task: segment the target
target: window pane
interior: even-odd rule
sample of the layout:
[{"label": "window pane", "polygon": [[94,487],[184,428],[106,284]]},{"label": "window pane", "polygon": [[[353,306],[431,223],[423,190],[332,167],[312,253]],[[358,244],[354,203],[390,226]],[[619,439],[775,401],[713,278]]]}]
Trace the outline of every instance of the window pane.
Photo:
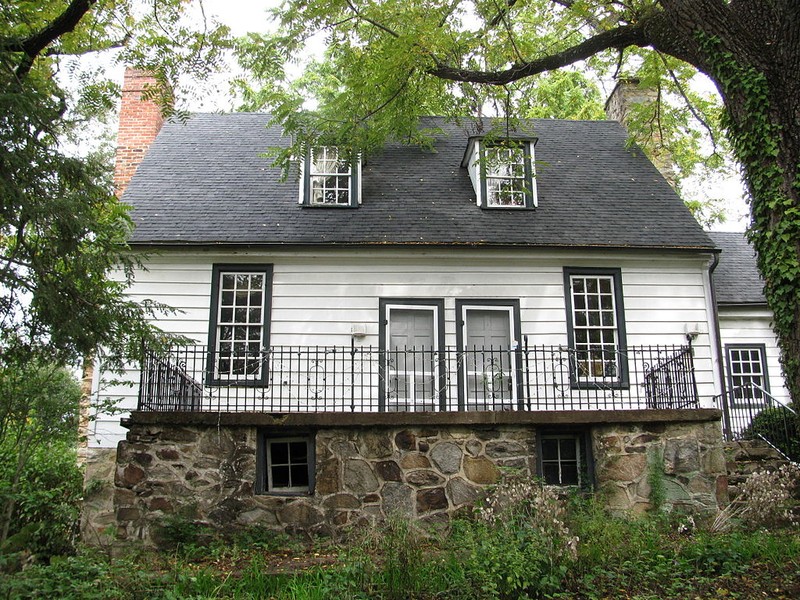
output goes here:
[{"label": "window pane", "polygon": [[285,488],[290,486],[290,470],[289,466],[273,466],[271,470],[272,488]]},{"label": "window pane", "polygon": [[543,476],[546,484],[553,485],[558,485],[562,482],[560,480],[559,467],[558,463],[549,463],[543,465]]},{"label": "window pane", "polygon": [[561,456],[562,460],[577,460],[576,445],[576,440],[573,438],[568,438],[560,440],[560,448]]},{"label": "window pane", "polygon": [[289,460],[289,445],[285,442],[272,442],[270,445],[270,456],[272,465],[279,464],[288,464]]},{"label": "window pane", "polygon": [[305,441],[296,441],[290,443],[290,455],[292,463],[307,463],[307,445]]},{"label": "window pane", "polygon": [[577,463],[566,463],[562,462],[561,467],[561,485],[578,485],[579,483],[578,468]]},{"label": "window pane", "polygon": [[542,460],[558,460],[558,440],[551,438],[544,438],[541,445],[542,451]]},{"label": "window pane", "polygon": [[308,468],[306,464],[299,465],[293,465],[290,467],[291,479],[291,487],[306,487],[309,485]]}]

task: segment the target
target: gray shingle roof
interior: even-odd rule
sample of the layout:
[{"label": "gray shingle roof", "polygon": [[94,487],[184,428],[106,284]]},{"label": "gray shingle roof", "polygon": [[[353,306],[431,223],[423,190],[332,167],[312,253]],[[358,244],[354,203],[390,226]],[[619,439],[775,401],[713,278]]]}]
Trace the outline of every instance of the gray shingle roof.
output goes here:
[{"label": "gray shingle roof", "polygon": [[362,170],[362,205],[356,209],[302,207],[298,204],[299,186],[296,174],[283,182],[269,159],[260,156],[267,148],[287,143],[276,127],[266,128],[269,117],[263,114],[196,114],[184,124],[166,123],[141,164],[123,197],[132,207],[136,228],[131,241],[136,244],[464,244],[586,247],[710,248],[714,245],[652,164],[636,148],[626,149],[626,131],[615,121],[532,120],[536,144],[538,207],[534,210],[482,210],[477,206],[467,170],[460,166],[470,133],[466,127],[431,118],[424,124],[442,127],[433,152],[392,143],[367,161]]},{"label": "gray shingle roof", "polygon": [[763,292],[763,282],[757,269],[754,251],[746,239],[743,233],[735,232],[712,232],[708,233],[717,246],[722,250],[719,264],[714,272],[714,285],[718,304],[723,305],[758,304],[767,304]]}]

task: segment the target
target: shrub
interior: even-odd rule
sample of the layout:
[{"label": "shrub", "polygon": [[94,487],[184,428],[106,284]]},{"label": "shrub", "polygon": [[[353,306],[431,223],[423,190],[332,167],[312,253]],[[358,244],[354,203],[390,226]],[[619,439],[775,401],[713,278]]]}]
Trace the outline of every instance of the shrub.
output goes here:
[{"label": "shrub", "polygon": [[725,531],[736,525],[747,529],[770,528],[799,524],[795,512],[797,504],[795,499],[800,485],[800,467],[795,462],[783,465],[775,470],[762,469],[748,476],[736,499],[718,514],[711,527],[711,531]]},{"label": "shrub", "polygon": [[26,551],[43,558],[71,552],[77,532],[83,481],[82,471],[78,466],[74,442],[55,441],[36,447],[32,450],[22,471],[16,491],[12,490],[9,484],[18,459],[16,450],[0,445],[0,504],[5,505],[13,496],[14,502],[13,517],[10,524],[9,535],[4,546],[5,552]]},{"label": "shrub", "polygon": [[477,509],[474,520],[457,522],[454,526],[451,542],[456,552],[460,554],[469,588],[479,591],[478,597],[500,598],[517,597],[523,594],[549,594],[559,589],[570,566],[577,557],[577,537],[571,534],[565,522],[565,502],[552,488],[544,486],[541,482],[514,475],[505,477],[501,483],[492,490],[483,506]]},{"label": "shrub", "polygon": [[796,461],[800,460],[800,416],[796,412],[792,403],[785,407],[779,406],[767,408],[756,414],[749,425],[742,433],[743,439],[765,439],[790,459]]}]

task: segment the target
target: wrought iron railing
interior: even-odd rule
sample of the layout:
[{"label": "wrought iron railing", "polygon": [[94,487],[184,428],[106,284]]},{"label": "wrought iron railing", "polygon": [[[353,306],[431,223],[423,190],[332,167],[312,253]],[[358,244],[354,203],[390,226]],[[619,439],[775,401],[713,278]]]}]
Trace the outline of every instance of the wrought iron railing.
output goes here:
[{"label": "wrought iron railing", "polygon": [[145,349],[141,365],[139,411],[365,412],[390,411],[537,410],[594,410],[696,408],[699,402],[690,346],[637,346],[614,352],[600,350],[578,351],[562,346],[524,346],[514,349],[492,348],[458,348],[385,350],[353,344],[349,346],[274,346],[258,353],[222,354],[203,346],[181,346],[156,354]]},{"label": "wrought iron railing", "polygon": [[730,441],[739,440],[761,440],[778,451],[789,460],[800,461],[800,416],[793,408],[778,401],[765,388],[753,383],[735,387],[728,391],[725,411],[726,417],[725,438]]}]

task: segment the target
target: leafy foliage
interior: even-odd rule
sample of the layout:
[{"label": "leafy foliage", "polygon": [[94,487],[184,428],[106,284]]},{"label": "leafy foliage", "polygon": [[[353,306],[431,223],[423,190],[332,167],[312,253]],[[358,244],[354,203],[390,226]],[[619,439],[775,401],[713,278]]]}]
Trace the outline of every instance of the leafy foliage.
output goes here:
[{"label": "leafy foliage", "polygon": [[751,422],[742,432],[741,437],[745,439],[766,439],[786,456],[793,460],[800,460],[800,416],[795,411],[795,404],[789,404],[788,407],[778,406],[766,408],[754,416]]},{"label": "leafy foliage", "polygon": [[0,369],[0,549],[11,551],[22,550],[47,556],[64,552],[70,548],[77,517],[83,477],[77,465],[75,446],[79,405],[81,394],[78,384],[66,370],[35,362]]},{"label": "leafy foliage", "polygon": [[47,360],[74,362],[100,345],[116,356],[131,352],[140,338],[160,336],[147,320],[166,307],[132,301],[123,294],[139,264],[129,253],[126,241],[132,227],[126,208],[114,195],[108,154],[94,151],[82,156],[67,150],[69,142],[84,142],[83,134],[92,122],[104,119],[115,104],[118,87],[99,74],[78,71],[76,84],[68,89],[61,84],[71,71],[63,68],[72,56],[118,48],[123,60],[155,72],[163,85],[156,91],[166,108],[173,95],[167,82],[177,82],[178,75],[189,70],[202,77],[217,66],[227,30],[208,26],[205,31],[188,26],[184,17],[189,5],[179,0],[157,0],[146,10],[130,0],[102,4],[94,0],[0,3],[0,195],[0,362],[15,365],[34,351]]},{"label": "leafy foliage", "polygon": [[[449,599],[617,597],[655,598],[795,596],[800,584],[796,567],[800,562],[800,536],[787,530],[733,530],[724,534],[695,529],[681,533],[666,516],[635,518],[612,516],[594,498],[573,498],[559,500],[559,528],[533,534],[531,523],[521,518],[515,528],[496,523],[507,535],[502,537],[482,518],[458,521],[451,532],[440,531],[425,538],[408,523],[396,520],[375,528],[359,527],[359,534],[341,546],[318,545],[267,550],[240,539],[214,539],[193,555],[133,552],[115,559],[85,552],[0,578],[0,597],[115,598],[273,598],[277,600],[344,598],[351,600],[382,598]],[[518,549],[528,540],[538,549],[558,546],[561,525],[580,539],[567,562],[540,562],[534,567],[518,559]],[[309,567],[321,553],[332,563]],[[480,553],[483,561],[464,560],[471,552]],[[519,587],[535,572],[530,588]],[[513,550],[504,562],[504,550]]]}]

